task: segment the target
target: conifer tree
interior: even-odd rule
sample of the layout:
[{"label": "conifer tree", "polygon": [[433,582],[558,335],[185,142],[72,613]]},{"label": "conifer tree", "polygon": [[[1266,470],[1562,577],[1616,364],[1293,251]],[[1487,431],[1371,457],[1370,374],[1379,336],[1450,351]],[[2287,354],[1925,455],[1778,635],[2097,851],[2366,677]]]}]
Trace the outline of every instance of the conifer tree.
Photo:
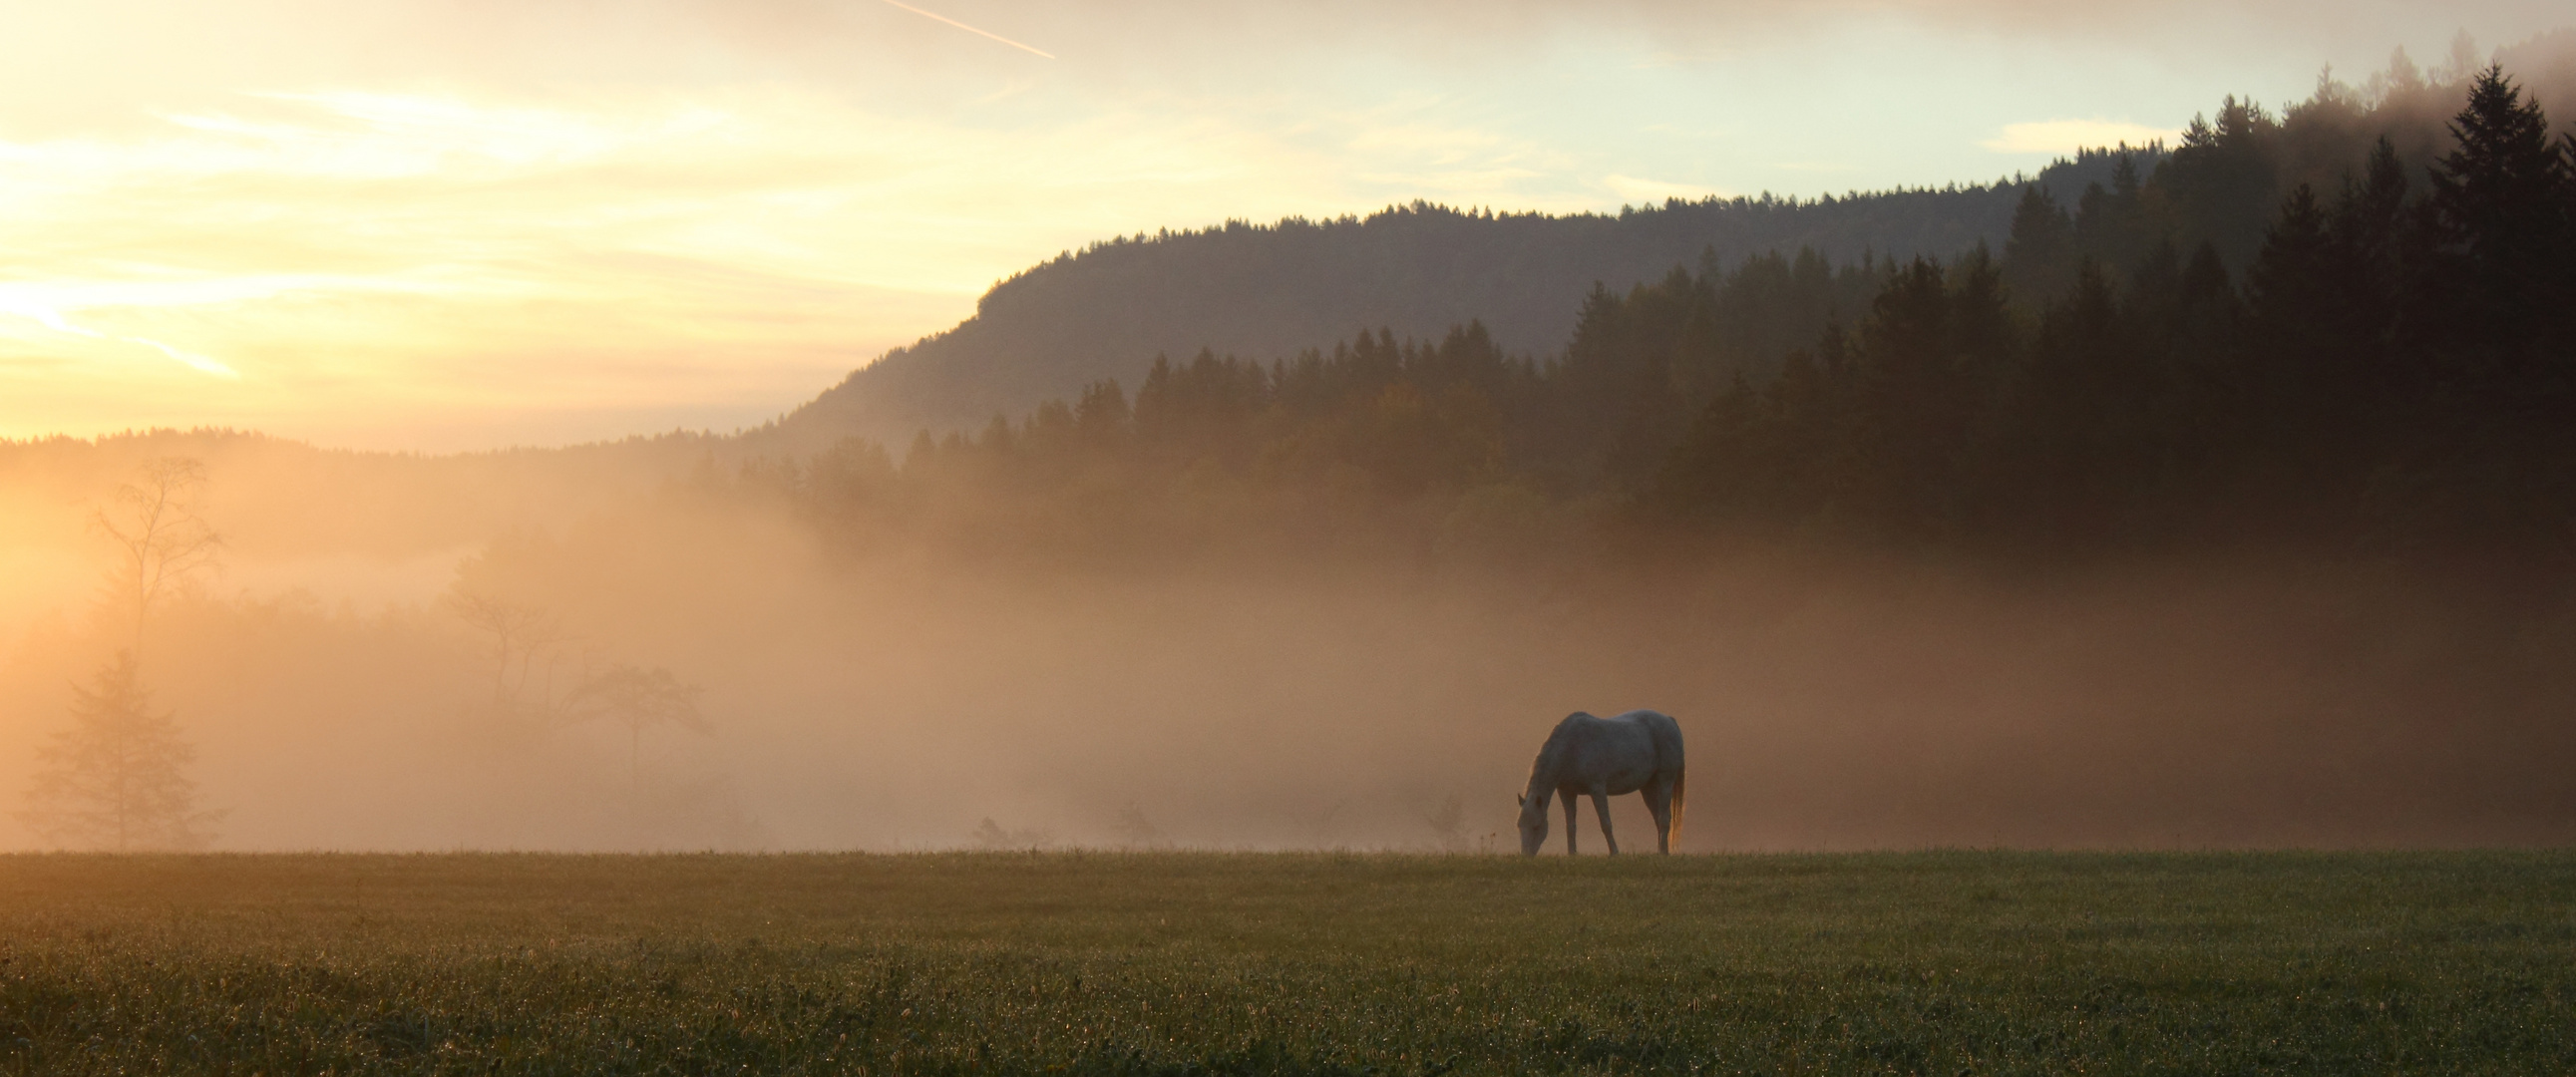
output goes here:
[{"label": "conifer tree", "polygon": [[2333,427],[2324,453],[2352,457],[2356,473],[2385,466],[2422,423],[2416,407],[2417,390],[2409,384],[2395,344],[2405,300],[2418,285],[2407,247],[2413,242],[2406,172],[2389,140],[2376,141],[2359,178],[2347,178],[2328,225],[2327,310],[2320,315],[2325,361],[2309,373],[2328,396],[2320,405]]},{"label": "conifer tree", "polygon": [[2074,226],[2050,195],[2036,183],[2028,186],[2016,208],[2005,250],[2005,279],[2015,301],[2035,310],[2072,283],[2078,255]]},{"label": "conifer tree", "polygon": [[1086,384],[1073,412],[1083,445],[1092,452],[1109,453],[1120,447],[1131,431],[1132,416],[1129,404],[1119,384],[1113,378]]},{"label": "conifer tree", "polygon": [[2567,544],[2566,501],[2576,488],[2576,354],[2576,220],[2571,220],[2571,176],[2538,103],[2527,100],[2499,67],[2490,66],[2473,80],[2467,105],[2450,124],[2458,146],[2435,163],[2427,209],[2431,261],[2418,332],[2438,400],[2437,437],[2418,466],[2450,472],[2442,516],[2459,535],[2485,543],[2561,548]]},{"label": "conifer tree", "polygon": [[[2327,360],[2341,358],[2334,339],[2343,323],[2334,292],[2336,272],[2327,210],[2304,183],[2286,199],[2246,277],[2248,372],[2252,406],[2276,435],[2304,436],[2302,396],[2321,388],[2319,383],[2341,372],[2319,368]],[[2318,356],[2320,350],[2339,354]]]},{"label": "conifer tree", "polygon": [[2152,247],[2141,181],[2132,153],[2122,152],[2115,159],[2112,185],[2108,190],[2097,184],[2089,185],[2079,203],[2074,227],[2078,250],[2100,262],[2115,278],[2133,272]]},{"label": "conifer tree", "polygon": [[214,836],[205,829],[224,813],[197,810],[195,785],[183,772],[195,756],[169,713],[154,714],[132,650],[125,650],[95,675],[89,688],[75,687],[71,726],[57,731],[37,755],[42,763],[19,819],[50,840],[118,852],[202,849]]},{"label": "conifer tree", "polygon": [[2500,67],[2490,66],[2475,78],[2467,106],[2450,125],[2459,145],[2440,160],[2432,175],[2431,212],[2440,239],[2468,262],[2472,309],[2460,312],[2480,324],[2462,327],[2490,340],[2527,330],[2532,322],[2555,312],[2548,306],[2567,297],[2570,167],[2550,138],[2547,119],[2536,101],[2526,100]]}]

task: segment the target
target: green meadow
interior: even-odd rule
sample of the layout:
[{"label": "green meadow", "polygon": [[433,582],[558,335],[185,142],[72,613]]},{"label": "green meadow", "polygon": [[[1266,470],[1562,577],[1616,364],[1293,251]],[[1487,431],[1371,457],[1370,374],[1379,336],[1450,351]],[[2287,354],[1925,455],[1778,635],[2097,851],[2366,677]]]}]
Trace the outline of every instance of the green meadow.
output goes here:
[{"label": "green meadow", "polygon": [[0,856],[0,1073],[63,1074],[1732,1073],[1903,1074],[2576,1073],[2576,853],[1934,853],[1585,858],[1178,852],[759,856],[376,855]]}]

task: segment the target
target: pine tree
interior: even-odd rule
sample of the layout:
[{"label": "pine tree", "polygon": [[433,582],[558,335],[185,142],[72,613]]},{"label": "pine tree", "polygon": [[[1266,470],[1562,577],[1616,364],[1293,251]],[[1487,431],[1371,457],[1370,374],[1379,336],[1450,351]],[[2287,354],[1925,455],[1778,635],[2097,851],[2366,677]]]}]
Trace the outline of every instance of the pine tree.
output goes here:
[{"label": "pine tree", "polygon": [[2527,101],[2499,67],[2489,66],[2473,83],[2468,104],[2450,125],[2459,145],[2440,160],[2432,175],[2431,212],[2439,237],[2468,263],[2472,309],[2459,312],[2478,324],[2461,327],[2490,341],[2527,332],[2535,321],[2557,313],[2552,305],[2564,299],[2569,258],[2569,166],[2550,137],[2547,119],[2536,101]]},{"label": "pine tree", "polygon": [[224,813],[197,810],[195,785],[183,772],[196,755],[169,713],[154,714],[133,653],[128,649],[95,675],[89,688],[75,687],[71,726],[56,733],[37,755],[43,763],[18,818],[50,840],[118,851],[198,849],[214,837],[206,828]]},{"label": "pine tree", "polygon": [[1860,481],[1888,536],[1905,541],[1941,538],[1956,526],[1966,464],[1975,452],[1985,379],[2004,359],[1992,351],[2009,347],[2008,322],[2000,307],[2002,292],[1985,268],[1962,274],[1956,289],[1939,264],[1918,257],[1891,280],[1860,327],[1861,396],[1858,433],[1871,461]]},{"label": "pine tree", "polygon": [[2343,303],[2341,253],[2330,232],[2330,213],[2308,185],[2301,184],[2285,199],[2245,280],[2246,320],[2231,388],[2236,400],[2229,443],[2247,490],[2242,523],[2259,527],[2320,527],[2306,511],[2346,500],[2333,480],[2353,468],[2348,430],[2357,349],[2348,334],[2353,322]]},{"label": "pine tree", "polygon": [[2378,139],[2359,178],[2347,178],[2329,223],[2331,308],[2335,393],[2329,407],[2335,423],[2337,444],[2328,451],[2352,454],[2360,469],[2383,469],[2421,427],[2420,388],[2413,384],[2396,345],[2406,298],[2414,291],[2413,263],[2408,256],[2412,218],[2406,172],[2388,139]]},{"label": "pine tree", "polygon": [[2074,226],[2050,195],[2035,183],[2025,189],[2015,211],[2005,249],[2004,276],[2014,301],[2036,311],[2071,285],[2079,253]]},{"label": "pine tree", "polygon": [[1103,455],[1113,453],[1124,445],[1132,430],[1132,413],[1122,389],[1113,378],[1086,384],[1073,412],[1082,443],[1087,450]]},{"label": "pine tree", "polygon": [[2528,101],[2499,67],[2490,66],[2473,81],[2468,104],[2450,125],[2459,145],[2434,167],[2428,209],[2434,263],[2427,271],[2441,286],[2427,288],[2419,335],[2426,341],[2440,400],[2439,439],[2421,465],[2445,473],[2446,501],[2439,514],[2463,537],[2565,551],[2570,530],[2563,507],[2576,489],[2576,360],[2568,350],[2576,344],[2576,209],[2575,182],[2537,102]]},{"label": "pine tree", "polygon": [[2112,187],[2106,189],[2098,184],[2089,185],[2079,202],[2074,224],[2078,250],[2098,261],[2115,279],[2133,272],[2151,249],[2150,223],[2147,219],[2141,180],[2132,155],[2123,152],[2115,158]]}]

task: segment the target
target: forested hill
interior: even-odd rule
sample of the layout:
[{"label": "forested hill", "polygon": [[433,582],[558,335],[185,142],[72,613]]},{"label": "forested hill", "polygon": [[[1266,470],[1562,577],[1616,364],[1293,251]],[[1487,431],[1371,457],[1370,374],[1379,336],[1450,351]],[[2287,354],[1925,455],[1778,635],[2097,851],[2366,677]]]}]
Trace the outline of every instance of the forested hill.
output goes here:
[{"label": "forested hill", "polygon": [[[2278,117],[2236,101],[2190,129],[2148,182],[2126,167],[2067,212],[2038,189],[2020,194],[2004,249],[1862,266],[1773,253],[1586,296],[1568,345],[1542,362],[1504,353],[1476,323],[1411,341],[1380,331],[1270,362],[1205,354],[1153,365],[1129,394],[1110,381],[968,435],[914,438],[900,460],[866,440],[744,470],[745,485],[781,495],[853,547],[894,531],[1026,556],[1121,563],[1232,551],[1261,562],[1360,547],[1403,558],[1480,547],[1540,563],[1600,542],[1682,554],[1703,542],[1856,548],[2026,567],[2236,553],[2408,564],[2480,577],[2479,593],[2519,602],[2526,584],[2566,596],[2576,558],[2576,139],[2500,67],[2374,99],[2325,94]],[[2444,122],[2449,144],[2420,167],[2407,161],[2405,116],[2420,97],[2462,101]],[[2334,183],[2277,185],[2315,168]]]},{"label": "forested hill", "polygon": [[[979,426],[996,414],[1018,414],[1106,377],[1136,386],[1158,353],[1183,359],[1201,348],[1265,360],[1337,340],[1362,327],[1432,337],[1457,324],[1479,319],[1507,351],[1546,354],[1563,346],[1595,281],[1623,291],[1714,253],[1726,262],[1765,251],[1810,248],[1839,262],[1874,254],[1947,256],[2005,238],[2023,185],[2004,179],[1994,184],[1806,199],[1764,197],[1676,201],[1605,215],[1495,214],[1416,202],[1361,218],[1253,224],[1237,221],[1205,230],[1118,238],[1045,262],[994,287],[959,326],[888,354],[789,416],[778,430],[799,448],[818,448],[852,433],[900,446],[917,431]],[[2038,180],[2072,202],[2089,182],[2110,182],[2111,157],[2090,154],[2048,169]]]},{"label": "forested hill", "polygon": [[[1566,346],[1596,281],[1619,293],[1685,266],[1707,272],[1759,254],[1809,249],[1841,266],[1866,256],[1955,258],[1982,243],[2001,253],[2017,222],[2028,228],[2034,187],[2073,227],[2061,242],[2040,234],[2011,271],[2026,303],[2068,287],[2079,255],[2121,270],[2163,238],[2188,251],[2207,243],[2231,272],[2248,265],[2281,198],[2302,182],[2331,193],[2383,136],[2415,174],[2452,143],[2444,122],[2463,105],[2468,73],[2485,63],[2463,39],[2447,66],[2428,75],[2401,53],[2357,86],[2322,77],[2316,95],[2276,115],[2230,97],[2192,136],[2196,145],[2222,147],[2181,171],[2162,147],[2135,153],[2090,152],[2052,166],[2028,184],[2013,181],[1807,199],[1764,197],[1671,202],[1604,215],[1497,214],[1416,203],[1361,218],[1252,224],[1116,238],[1038,265],[994,287],[967,322],[884,356],[752,438],[755,451],[813,452],[852,434],[902,446],[917,432],[978,428],[996,415],[1018,415],[1105,378],[1136,387],[1159,353],[1180,361],[1203,349],[1264,362],[1335,342],[1364,327],[1435,339],[1451,327],[1479,320],[1504,352],[1550,357]],[[2541,104],[2564,116],[2576,107],[2576,31],[2559,30],[2494,53]]]}]

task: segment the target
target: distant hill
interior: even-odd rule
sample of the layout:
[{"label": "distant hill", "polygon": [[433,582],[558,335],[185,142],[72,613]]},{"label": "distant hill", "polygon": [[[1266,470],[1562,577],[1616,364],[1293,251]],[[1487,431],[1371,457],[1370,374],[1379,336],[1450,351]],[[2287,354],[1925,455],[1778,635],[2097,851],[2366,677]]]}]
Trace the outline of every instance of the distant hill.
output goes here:
[{"label": "distant hill", "polygon": [[[1595,281],[1620,291],[1713,255],[1725,262],[1768,251],[1810,248],[1841,263],[1868,256],[1954,255],[1982,242],[2001,248],[2024,183],[2001,179],[1994,184],[1806,199],[1763,197],[1670,202],[1609,215],[1493,214],[1416,202],[1368,216],[1259,225],[1236,221],[1211,229],[1113,239],[1048,261],[995,286],[967,322],[881,357],[796,411],[756,440],[783,440],[791,450],[813,450],[852,433],[900,446],[916,431],[978,426],[997,414],[1015,415],[1109,377],[1133,389],[1159,353],[1182,359],[1202,349],[1264,360],[1331,343],[1365,327],[1425,337],[1480,319],[1503,348],[1539,355],[1562,348]],[[2091,183],[2110,181],[2112,157],[2094,154],[2053,166],[2036,179],[2069,204]],[[2139,154],[2141,169],[2161,158],[2159,147]]]},{"label": "distant hill", "polygon": [[[1480,319],[1499,346],[1515,354],[1550,356],[1565,347],[1594,282],[1621,292],[1713,255],[1721,266],[1758,254],[1810,248],[1839,264],[1876,257],[1955,256],[1982,242],[2002,253],[2026,188],[2034,181],[2056,207],[2079,211],[2088,186],[2112,187],[2121,154],[2095,151],[2053,165],[2038,176],[1971,185],[1817,198],[1716,198],[1627,209],[1615,215],[1492,214],[1418,202],[1358,218],[1247,223],[1113,239],[1038,265],[994,287],[965,323],[890,352],[750,439],[753,451],[812,452],[853,433],[901,447],[917,432],[979,427],[998,414],[1014,417],[1108,377],[1133,390],[1159,354],[1182,360],[1202,349],[1264,361],[1337,342],[1364,328],[1434,339],[1454,325]],[[2464,38],[2444,66],[2426,73],[2401,53],[2360,87],[2324,79],[2315,98],[2288,106],[2289,137],[2259,105],[2229,99],[2201,140],[2241,126],[2260,135],[2238,169],[2214,166],[2167,184],[2151,207],[2185,249],[2207,241],[2233,271],[2250,259],[2280,198],[2303,181],[2331,194],[2374,137],[2389,136],[2414,176],[2449,142],[2444,122],[2459,108],[2468,73],[2485,62]],[[2576,115],[2576,30],[2555,30],[2492,53],[2554,117]],[[2127,155],[2138,176],[2153,179],[2171,155],[2159,146]]]}]

